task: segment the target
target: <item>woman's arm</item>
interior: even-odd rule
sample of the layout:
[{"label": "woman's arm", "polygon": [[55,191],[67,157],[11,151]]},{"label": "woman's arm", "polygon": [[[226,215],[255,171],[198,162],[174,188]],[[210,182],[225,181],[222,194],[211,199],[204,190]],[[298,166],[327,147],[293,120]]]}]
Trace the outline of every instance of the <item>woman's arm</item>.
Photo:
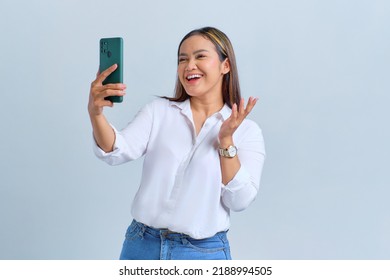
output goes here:
[{"label": "woman's arm", "polygon": [[[250,97],[247,105],[244,109],[244,99],[241,99],[240,106],[239,110],[237,107],[237,104],[233,104],[231,116],[222,124],[219,134],[219,140],[220,148],[226,148],[230,146],[230,145],[234,146],[233,139],[233,135],[236,130],[241,124],[251,111],[255,105],[258,99],[256,98]],[[237,155],[232,158],[227,158],[220,155],[220,159],[222,178],[222,182],[225,186],[232,180],[240,168],[241,166],[240,161]]]},{"label": "woman's arm", "polygon": [[247,208],[257,195],[265,156],[264,143],[261,131],[259,127],[253,123],[248,127],[245,128],[246,132],[243,139],[239,136],[233,138],[233,134],[242,124],[247,115],[251,112],[257,101],[257,99],[250,97],[246,108],[244,108],[244,100],[241,100],[238,111],[237,105],[233,105],[231,116],[222,124],[219,135],[220,147],[225,148],[231,145],[234,146],[233,139],[239,139],[237,155],[232,158],[220,157],[220,161],[222,177],[222,190],[221,197],[225,206],[234,211],[241,211]]},{"label": "woman's arm", "polygon": [[247,121],[242,135],[235,137],[236,141],[237,141],[238,155],[241,165],[238,171],[233,178],[226,185],[222,185],[222,190],[221,197],[224,205],[228,208],[234,211],[241,211],[247,208],[255,199],[258,193],[261,176],[265,158],[265,152],[264,141],[261,130],[254,122]]},{"label": "woman's arm", "polygon": [[110,67],[101,73],[98,73],[96,78],[91,84],[88,107],[88,110],[93,130],[94,138],[97,144],[103,151],[108,152],[112,152],[115,141],[115,135],[114,131],[108,122],[103,113],[103,107],[113,107],[113,103],[109,100],[105,100],[105,97],[110,96],[123,96],[125,93],[126,85],[118,83],[119,84],[111,84],[103,85],[103,81],[113,72],[116,70],[117,66],[115,63],[114,65]]}]

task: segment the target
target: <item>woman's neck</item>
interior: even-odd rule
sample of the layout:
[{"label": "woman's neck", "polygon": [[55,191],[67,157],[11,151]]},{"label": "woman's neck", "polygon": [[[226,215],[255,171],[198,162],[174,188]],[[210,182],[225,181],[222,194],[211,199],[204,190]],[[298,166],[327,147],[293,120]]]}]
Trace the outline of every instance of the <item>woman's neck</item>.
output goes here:
[{"label": "woman's neck", "polygon": [[202,115],[206,118],[221,110],[224,105],[223,99],[221,98],[205,99],[201,99],[194,97],[190,97],[191,110],[195,113]]}]

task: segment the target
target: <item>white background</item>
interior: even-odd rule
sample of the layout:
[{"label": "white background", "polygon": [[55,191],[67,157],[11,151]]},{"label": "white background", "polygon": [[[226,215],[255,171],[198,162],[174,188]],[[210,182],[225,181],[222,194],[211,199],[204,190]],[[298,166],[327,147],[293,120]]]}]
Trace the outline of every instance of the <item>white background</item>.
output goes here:
[{"label": "white background", "polygon": [[184,35],[193,29],[209,25],[219,28],[229,36],[235,48],[243,96],[258,96],[260,100],[250,117],[262,127],[266,143],[267,156],[259,197],[245,212],[233,213],[229,235],[234,259],[390,259],[390,241],[389,114],[390,40],[390,2],[384,0],[272,1],[86,1],[29,1],[1,0],[0,35],[0,74],[1,90],[0,127],[0,259],[118,259],[125,231],[132,218],[130,214],[131,202],[139,183],[142,159],[119,167],[110,167],[94,157],[91,146],[92,137],[87,111],[89,87],[98,69],[98,42],[101,37],[122,36],[125,44],[125,82],[128,86],[125,102],[105,111],[109,120],[119,128],[125,126],[139,109],[158,95],[171,95],[175,84],[177,46]]}]

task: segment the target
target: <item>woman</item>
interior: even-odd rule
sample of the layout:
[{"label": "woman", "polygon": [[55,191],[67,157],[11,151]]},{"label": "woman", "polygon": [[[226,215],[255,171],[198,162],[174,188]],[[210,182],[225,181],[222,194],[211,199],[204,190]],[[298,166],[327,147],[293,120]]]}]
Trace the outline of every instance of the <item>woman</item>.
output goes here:
[{"label": "woman", "polygon": [[116,69],[114,65],[98,75],[91,87],[88,109],[91,120],[95,142],[94,150],[97,156],[111,165],[116,165],[145,156],[141,183],[132,205],[132,215],[134,219],[127,231],[121,254],[120,259],[231,259],[229,243],[227,238],[230,211],[240,211],[246,208],[256,197],[265,156],[263,138],[260,128],[252,121],[246,118],[257,102],[257,98],[250,97],[246,107],[241,97],[234,52],[231,43],[224,33],[215,28],[207,27],[189,32],[179,44],[178,55],[177,80],[174,98],[158,98],[145,106],[123,130],[119,131],[108,123],[103,114],[103,107],[114,105],[103,98],[110,96],[124,96],[126,87],[124,84],[101,85],[105,78]]}]

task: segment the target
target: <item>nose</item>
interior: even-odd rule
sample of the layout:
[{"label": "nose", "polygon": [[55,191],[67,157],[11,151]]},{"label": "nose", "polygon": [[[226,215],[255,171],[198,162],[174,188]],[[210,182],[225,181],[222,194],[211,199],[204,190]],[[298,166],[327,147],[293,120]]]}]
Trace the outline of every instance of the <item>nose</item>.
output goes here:
[{"label": "nose", "polygon": [[196,63],[194,59],[189,59],[185,69],[187,71],[191,71],[197,68]]}]

